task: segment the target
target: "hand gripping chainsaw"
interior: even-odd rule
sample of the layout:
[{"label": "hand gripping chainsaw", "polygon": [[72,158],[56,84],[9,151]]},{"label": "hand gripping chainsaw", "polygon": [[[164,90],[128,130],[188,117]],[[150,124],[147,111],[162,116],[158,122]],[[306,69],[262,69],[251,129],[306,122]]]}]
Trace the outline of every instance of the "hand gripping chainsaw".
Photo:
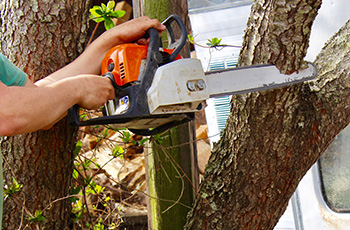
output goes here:
[{"label": "hand gripping chainsaw", "polygon": [[[68,112],[69,123],[78,126],[101,125],[109,125],[114,128],[127,128],[132,132],[139,135],[147,136],[156,134],[178,125],[194,119],[194,112],[205,109],[207,98],[265,90],[289,85],[313,79],[317,76],[317,70],[310,62],[307,68],[290,75],[284,75],[273,65],[262,65],[234,68],[204,73],[200,60],[189,58],[182,59],[179,54],[186,42],[187,36],[185,27],[181,19],[176,15],[172,15],[163,22],[166,28],[168,43],[168,48],[164,49],[157,30],[152,28],[147,31],[149,45],[123,44],[110,49],[102,61],[101,68],[102,75],[110,79],[115,89],[115,99],[107,102],[104,107],[104,116],[87,120],[79,120],[79,106],[75,105]],[[173,27],[174,22],[178,25],[181,32],[180,38],[175,39]]]}]

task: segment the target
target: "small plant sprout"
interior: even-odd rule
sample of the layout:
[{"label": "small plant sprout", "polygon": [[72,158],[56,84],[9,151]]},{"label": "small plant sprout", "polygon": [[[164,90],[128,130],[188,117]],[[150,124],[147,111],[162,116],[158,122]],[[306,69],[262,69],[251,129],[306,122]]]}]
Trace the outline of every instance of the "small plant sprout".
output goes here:
[{"label": "small plant sprout", "polygon": [[23,185],[19,184],[15,178],[13,178],[13,181],[10,186],[6,185],[5,184],[4,193],[5,198],[3,199],[7,199],[6,198],[18,193],[21,189],[22,189]]},{"label": "small plant sprout", "polygon": [[125,11],[119,10],[114,10],[115,5],[115,1],[110,1],[107,3],[107,7],[104,3],[101,3],[101,6],[93,6],[90,10],[90,19],[94,20],[97,23],[104,22],[105,29],[108,30],[114,27],[114,22],[113,24],[112,18],[120,18],[124,16],[125,15]]},{"label": "small plant sprout", "polygon": [[208,39],[208,41],[207,45],[211,47],[223,46],[227,46],[225,44],[221,44],[222,39],[220,37],[220,39],[215,37],[211,39]]}]

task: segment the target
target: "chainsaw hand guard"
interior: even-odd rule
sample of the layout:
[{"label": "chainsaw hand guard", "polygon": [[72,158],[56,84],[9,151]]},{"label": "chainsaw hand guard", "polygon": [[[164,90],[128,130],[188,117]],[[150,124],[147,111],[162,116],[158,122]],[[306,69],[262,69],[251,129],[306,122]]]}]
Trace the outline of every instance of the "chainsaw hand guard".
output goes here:
[{"label": "chainsaw hand guard", "polygon": [[[167,49],[174,49],[168,60],[170,62],[174,61],[181,51],[185,44],[187,39],[187,34],[186,29],[180,17],[176,15],[172,15],[162,22],[166,27],[167,36],[168,40],[168,45]],[[176,39],[174,33],[173,28],[171,23],[175,21],[177,25],[178,25],[181,32],[181,34],[180,38]]]}]

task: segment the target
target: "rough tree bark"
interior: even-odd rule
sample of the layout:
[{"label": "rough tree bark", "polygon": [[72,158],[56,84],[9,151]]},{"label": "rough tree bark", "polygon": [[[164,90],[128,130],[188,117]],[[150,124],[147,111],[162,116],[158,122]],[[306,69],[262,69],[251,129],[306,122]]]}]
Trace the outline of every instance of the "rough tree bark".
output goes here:
[{"label": "rough tree bark", "polygon": [[[300,180],[341,130],[349,124],[350,119],[349,98],[350,90],[349,71],[350,45],[349,37],[350,23],[348,22],[336,35],[318,56],[316,63],[319,73],[318,78],[314,81],[274,90],[237,96],[233,97],[231,113],[222,138],[215,147],[205,174],[205,178],[200,187],[202,197],[198,197],[188,220],[187,229],[273,229],[286,208],[289,199],[295,190]],[[253,4],[240,58],[240,65],[248,65],[262,63],[275,63],[284,73],[290,73],[304,67],[303,58],[306,53],[311,26],[322,0],[303,0],[285,1],[257,0]]]},{"label": "rough tree bark", "polygon": [[[2,53],[29,75],[31,80],[35,81],[47,75],[70,62],[82,51],[86,36],[86,30],[89,5],[90,1],[84,1],[70,0],[66,1],[56,0],[48,1],[44,0],[24,1],[2,0],[0,4],[1,32],[0,48]],[[20,225],[25,226],[28,222],[27,218],[37,210],[42,210],[50,205],[56,199],[66,197],[69,193],[73,165],[72,152],[75,146],[75,128],[69,127],[64,120],[49,131],[41,131],[29,134],[3,138],[0,143],[5,160],[4,171],[5,184],[10,184],[14,176],[24,187],[16,197],[7,199],[4,204],[3,229],[17,229]],[[52,206],[43,213],[45,220],[39,223],[41,229],[69,229],[71,204],[67,198],[52,204]],[[29,225],[30,230],[36,226]]]}]

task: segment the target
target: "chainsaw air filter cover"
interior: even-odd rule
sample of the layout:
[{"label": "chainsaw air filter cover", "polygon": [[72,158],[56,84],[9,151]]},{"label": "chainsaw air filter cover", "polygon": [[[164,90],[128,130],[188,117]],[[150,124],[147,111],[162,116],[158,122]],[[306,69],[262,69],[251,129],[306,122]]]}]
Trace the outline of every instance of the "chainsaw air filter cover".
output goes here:
[{"label": "chainsaw air filter cover", "polygon": [[[131,83],[142,80],[143,73],[146,65],[146,61],[148,46],[129,43],[116,46],[107,52],[101,64],[101,74],[103,75],[109,72],[113,74],[114,79],[115,83],[119,86],[127,86]],[[165,64],[166,62],[166,58],[172,54],[174,50],[172,49],[168,49],[160,48],[160,53],[162,54]],[[178,55],[175,60],[181,59],[181,55]]]},{"label": "chainsaw air filter cover", "polygon": [[115,81],[118,86],[123,86],[135,81],[139,80],[140,71],[144,65],[144,61],[147,55],[148,46],[142,45],[133,44],[125,44],[119,45],[109,50],[102,61],[101,66],[101,71],[102,75],[108,72],[112,73]]}]

